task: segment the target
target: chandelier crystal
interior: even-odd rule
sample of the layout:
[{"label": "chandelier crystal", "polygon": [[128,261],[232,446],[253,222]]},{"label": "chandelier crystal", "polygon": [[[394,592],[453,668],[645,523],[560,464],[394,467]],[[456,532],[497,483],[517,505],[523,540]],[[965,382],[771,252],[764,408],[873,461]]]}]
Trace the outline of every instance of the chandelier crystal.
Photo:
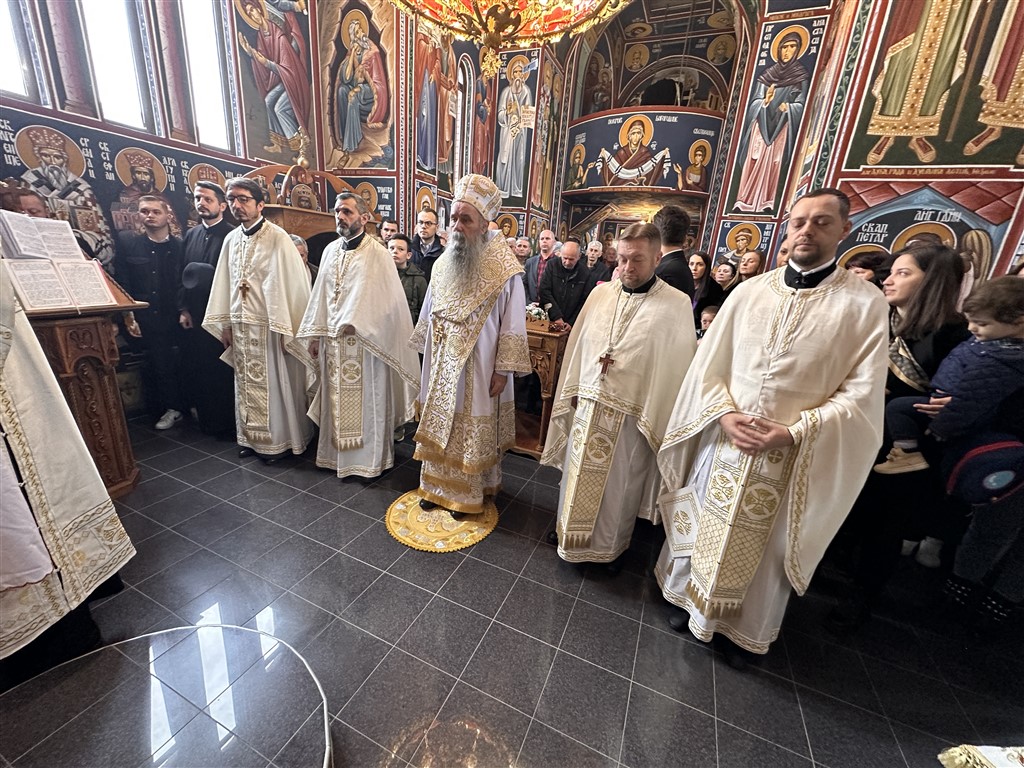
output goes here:
[{"label": "chandelier crystal", "polygon": [[520,48],[555,42],[565,35],[577,35],[615,15],[630,0],[418,0],[390,0],[398,9],[422,18],[457,38],[478,43],[483,48],[482,67],[485,78],[495,77],[500,69],[499,48]]}]

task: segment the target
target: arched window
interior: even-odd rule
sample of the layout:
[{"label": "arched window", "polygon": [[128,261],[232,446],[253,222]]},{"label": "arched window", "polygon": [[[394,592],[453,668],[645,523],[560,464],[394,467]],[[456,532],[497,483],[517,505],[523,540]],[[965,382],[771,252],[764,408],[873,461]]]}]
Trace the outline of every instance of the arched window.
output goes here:
[{"label": "arched window", "polygon": [[21,5],[15,0],[0,3],[0,91],[8,93],[41,104],[38,82],[38,74],[34,65],[38,60],[37,49],[34,41],[29,35]]},{"label": "arched window", "polygon": [[225,53],[220,4],[212,2],[197,3],[180,0],[182,25],[189,68],[189,81],[198,140],[201,145],[228,150],[232,148],[231,133],[226,106],[231,103],[225,77]]},{"label": "arched window", "polygon": [[457,83],[458,89],[455,146],[454,180],[458,180],[470,171],[474,117],[473,110],[473,92],[475,80],[472,65],[467,57],[463,56],[459,61]]},{"label": "arched window", "polygon": [[79,0],[83,25],[102,119],[143,130],[152,130],[152,110],[149,98],[146,72],[137,7],[122,0]]}]

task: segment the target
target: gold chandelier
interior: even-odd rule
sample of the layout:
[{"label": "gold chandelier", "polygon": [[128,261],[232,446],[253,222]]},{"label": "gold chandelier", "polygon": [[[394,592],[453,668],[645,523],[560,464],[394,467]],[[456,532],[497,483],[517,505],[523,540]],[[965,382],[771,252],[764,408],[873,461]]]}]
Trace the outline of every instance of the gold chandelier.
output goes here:
[{"label": "gold chandelier", "polygon": [[482,70],[486,78],[493,78],[500,69],[499,48],[519,48],[555,42],[567,34],[576,35],[616,14],[630,0],[418,0],[389,0],[399,9],[424,19],[457,38],[478,43],[482,48]]}]

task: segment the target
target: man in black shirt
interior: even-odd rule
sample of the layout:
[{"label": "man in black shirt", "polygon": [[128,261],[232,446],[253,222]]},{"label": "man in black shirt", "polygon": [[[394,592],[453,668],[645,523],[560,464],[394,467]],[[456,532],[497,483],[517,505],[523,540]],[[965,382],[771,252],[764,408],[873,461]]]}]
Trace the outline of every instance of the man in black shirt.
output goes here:
[{"label": "man in black shirt", "polygon": [[115,258],[115,272],[120,283],[135,300],[149,303],[148,308],[126,315],[126,327],[130,338],[139,340],[131,344],[146,352],[150,380],[147,393],[151,412],[163,414],[156,423],[156,429],[168,429],[181,421],[183,405],[179,393],[175,346],[180,342],[179,320],[185,312],[182,297],[183,246],[180,240],[170,234],[171,212],[166,202],[155,196],[141,196],[139,200],[139,212],[144,228],[144,234],[123,232],[119,236]]},{"label": "man in black shirt", "polygon": [[226,235],[235,227],[223,216],[227,207],[224,189],[214,182],[198,181],[192,198],[201,223],[191,228],[184,237],[183,307],[181,322],[183,329],[181,347],[182,359],[192,373],[185,383],[187,402],[195,407],[200,428],[205,432],[232,441],[235,437],[234,380],[232,368],[219,359],[224,351],[222,343],[202,328],[214,272]]},{"label": "man in black shirt", "polygon": [[430,281],[433,265],[443,252],[444,248],[437,231],[438,219],[436,211],[430,208],[424,208],[417,213],[417,230],[412,239],[413,263],[423,270],[426,280]]},{"label": "man in black shirt", "polygon": [[655,214],[652,222],[660,231],[662,242],[662,258],[656,270],[656,275],[671,286],[693,298],[695,288],[692,274],[689,268],[688,259],[684,246],[690,227],[690,218],[684,209],[675,205],[666,205]]},{"label": "man in black shirt", "polygon": [[594,284],[590,271],[586,265],[580,261],[580,244],[575,238],[571,238],[563,245],[558,258],[552,260],[545,270],[539,287],[540,303],[547,311],[549,318],[557,329],[573,326]]}]

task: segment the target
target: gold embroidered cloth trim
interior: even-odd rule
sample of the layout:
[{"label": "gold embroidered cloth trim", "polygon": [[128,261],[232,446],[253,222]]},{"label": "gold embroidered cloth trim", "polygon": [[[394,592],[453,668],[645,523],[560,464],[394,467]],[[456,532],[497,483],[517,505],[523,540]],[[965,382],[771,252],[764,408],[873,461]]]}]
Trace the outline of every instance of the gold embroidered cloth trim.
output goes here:
[{"label": "gold embroidered cloth trim", "polygon": [[235,325],[234,344],[237,395],[241,431],[249,441],[259,444],[269,443],[271,439],[269,419],[268,348],[270,334],[266,327],[247,324]]},{"label": "gold embroidered cloth trim", "polygon": [[494,530],[498,521],[498,513],[493,501],[486,501],[480,513],[455,520],[448,511],[440,507],[430,510],[423,510],[419,504],[420,499],[425,497],[421,491],[411,491],[404,494],[391,504],[385,518],[385,524],[390,534],[400,542],[416,550],[441,553],[456,551],[476,544]]},{"label": "gold embroidered cloth trim", "polygon": [[341,451],[359,448],[363,445],[363,413],[362,348],[354,334],[328,340],[327,347],[328,352],[327,369],[330,385],[331,408],[334,416],[333,422],[332,441],[334,447]]}]

